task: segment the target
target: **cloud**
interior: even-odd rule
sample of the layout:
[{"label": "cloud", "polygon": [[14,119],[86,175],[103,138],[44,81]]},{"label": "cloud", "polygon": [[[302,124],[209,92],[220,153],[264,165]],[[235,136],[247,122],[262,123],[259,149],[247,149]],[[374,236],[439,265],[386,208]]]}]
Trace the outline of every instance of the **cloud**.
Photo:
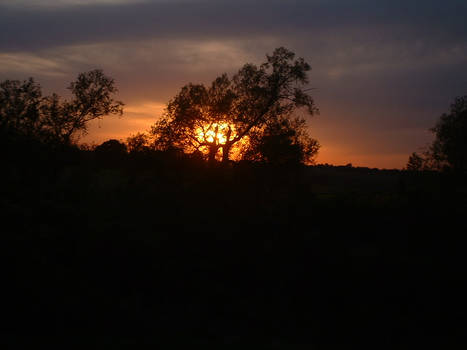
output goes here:
[{"label": "cloud", "polygon": [[38,9],[57,8],[70,6],[74,7],[78,6],[107,5],[114,5],[130,3],[141,3],[146,1],[144,0],[42,0],[38,2],[37,0],[3,0],[3,4],[5,7],[22,8],[34,8]]},{"label": "cloud", "polygon": [[0,53],[0,75],[26,75],[30,76],[34,75],[58,77],[65,76],[63,63],[58,60],[46,57],[41,57],[37,55],[24,53]]},{"label": "cloud", "polygon": [[81,7],[71,6],[34,8],[0,5],[0,50],[23,50],[83,43],[128,39],[159,38],[213,39],[218,38],[247,38],[253,35],[268,36],[314,37],[325,36],[343,37],[353,41],[365,40],[410,40],[416,37],[425,37],[436,43],[456,40],[467,33],[462,15],[467,9],[467,5],[460,1],[446,1],[441,7],[438,1],[428,0],[421,6],[407,3],[400,0],[389,2],[360,1],[346,2],[334,0],[322,1],[293,0],[289,1],[269,0],[248,1],[244,0],[230,1],[187,0],[181,1],[158,1],[107,3],[98,3]]},{"label": "cloud", "polygon": [[[33,0],[3,1],[0,7],[0,79],[34,76],[51,90],[66,93],[65,87],[80,72],[100,67],[117,80],[121,99],[128,104],[129,116],[112,124],[104,122],[89,135],[109,135],[110,130],[121,135],[127,130],[132,132],[151,120],[151,104],[163,105],[187,82],[208,83],[223,72],[233,73],[246,62],[262,63],[265,54],[280,46],[288,47],[312,64],[311,87],[321,115],[311,121],[315,135],[324,146],[320,159],[333,149],[351,157],[377,151],[383,154],[409,154],[426,143],[430,136],[426,131],[440,114],[448,109],[451,98],[467,92],[467,28],[464,17],[467,10],[467,2],[458,0],[443,1],[427,0],[423,2],[357,0],[353,1],[329,0],[248,0],[106,1],[40,1],[41,6],[32,6]],[[383,167],[388,158],[377,165]]]},{"label": "cloud", "polygon": [[154,94],[166,100],[183,85],[189,82],[209,83],[217,76],[224,72],[232,73],[241,67],[245,62],[259,62],[264,60],[265,53],[276,44],[273,39],[264,38],[256,40],[237,41],[231,40],[210,40],[202,41],[181,39],[168,41],[157,39],[151,39],[135,41],[107,42],[56,47],[28,52],[16,52],[0,54],[0,79],[25,78],[31,75],[41,79],[57,75],[55,86],[65,85],[80,72],[100,68],[115,78],[128,98],[153,99]]}]

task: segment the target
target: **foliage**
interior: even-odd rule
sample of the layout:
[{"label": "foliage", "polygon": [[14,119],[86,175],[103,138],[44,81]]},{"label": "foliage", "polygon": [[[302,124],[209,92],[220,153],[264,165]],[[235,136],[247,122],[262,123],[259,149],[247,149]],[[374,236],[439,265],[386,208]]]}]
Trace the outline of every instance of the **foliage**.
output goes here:
[{"label": "foliage", "polygon": [[449,114],[443,114],[435,126],[432,130],[436,137],[430,149],[433,159],[439,164],[444,164],[456,171],[462,172],[467,170],[467,96],[456,98],[450,109]]},{"label": "foliage", "polygon": [[423,156],[413,152],[406,165],[407,170],[431,170],[440,171],[448,169],[452,169],[456,172],[465,172],[467,169],[467,96],[462,97],[457,97],[451,107],[449,113],[442,114],[436,124],[431,130],[435,135],[435,139],[429,147],[423,151]]},{"label": "foliage", "polygon": [[114,139],[111,139],[104,142],[100,145],[95,148],[95,152],[97,153],[108,154],[117,154],[122,155],[127,153],[127,146],[119,141]]},{"label": "foliage", "polygon": [[41,107],[43,107],[43,99],[40,85],[35,82],[32,77],[28,80],[23,82],[17,81],[7,80],[0,83],[0,130],[4,132],[18,132],[26,137],[37,136],[42,137],[42,126],[43,122],[41,114]]},{"label": "foliage", "polygon": [[282,118],[267,124],[264,129],[258,132],[252,132],[249,138],[249,142],[244,153],[243,158],[247,160],[257,160],[272,164],[279,165],[304,163],[307,164],[313,164],[314,160],[319,148],[319,144],[316,140],[311,138],[306,131],[306,123],[304,119],[296,118],[297,119]]},{"label": "foliage", "polygon": [[133,153],[144,152],[150,150],[150,148],[149,143],[150,143],[148,135],[144,133],[138,133],[134,135],[132,135],[126,139],[126,147],[127,145],[128,152]]},{"label": "foliage", "polygon": [[108,165],[117,164],[123,161],[128,153],[126,144],[123,143],[115,139],[111,139],[104,142],[100,145],[95,148],[94,150],[97,160],[103,165]]},{"label": "foliage", "polygon": [[[307,72],[312,68],[301,58],[295,59],[294,53],[282,47],[275,50],[271,56],[267,55],[267,61],[259,66],[252,64],[245,64],[231,79],[225,74],[215,79],[209,88],[201,84],[188,84],[169,102],[164,115],[152,128],[150,134],[155,137],[155,144],[158,149],[166,150],[173,148],[189,153],[200,151],[207,155],[208,160],[214,160],[220,151],[222,154],[222,160],[226,163],[234,149],[246,149],[245,144],[249,138],[258,139],[264,133],[279,131],[278,126],[288,119],[300,108],[305,108],[307,114],[312,115],[318,112],[313,100],[304,87],[308,84]],[[314,141],[300,147],[304,150],[311,147],[316,154],[318,142]],[[294,139],[295,143],[306,138],[302,137]],[[299,126],[289,122],[288,128]],[[300,134],[305,132],[304,127],[300,127]],[[263,160],[271,157],[262,155]],[[262,149],[258,148],[252,154]]]},{"label": "foliage", "polygon": [[74,96],[71,100],[66,100],[55,94],[43,97],[40,85],[31,78],[25,82],[6,80],[0,84],[0,128],[3,133],[12,133],[43,142],[70,144],[81,135],[87,132],[88,122],[95,119],[100,119],[104,116],[110,114],[122,115],[123,102],[115,101],[112,96],[118,91],[114,84],[114,80],[108,77],[100,69],[79,74],[77,80],[71,83],[68,88]]},{"label": "foliage", "polygon": [[160,121],[153,126],[150,133],[156,138],[155,142],[156,148],[164,150],[177,149],[190,153],[197,151],[207,151],[209,158],[213,160],[217,152],[222,146],[219,139],[221,130],[227,125],[225,132],[231,136],[234,127],[230,125],[232,106],[234,95],[230,88],[231,82],[225,74],[215,80],[208,89],[203,84],[189,84],[183,87],[177,96],[168,103],[165,115]]},{"label": "foliage", "polygon": [[418,153],[414,152],[410,155],[408,162],[406,166],[406,169],[410,171],[419,171],[423,170],[425,162],[425,159],[421,157]]}]

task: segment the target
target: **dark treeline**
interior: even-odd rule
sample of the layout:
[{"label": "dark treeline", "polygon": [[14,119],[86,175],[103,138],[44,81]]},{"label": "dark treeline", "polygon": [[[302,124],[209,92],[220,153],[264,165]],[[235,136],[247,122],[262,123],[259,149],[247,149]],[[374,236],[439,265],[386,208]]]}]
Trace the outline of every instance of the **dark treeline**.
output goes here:
[{"label": "dark treeline", "polygon": [[[67,101],[55,95],[43,97],[39,85],[33,81],[6,81],[0,84],[0,150],[2,185],[0,189],[2,292],[2,322],[0,343],[40,345],[58,343],[67,348],[94,345],[180,345],[253,346],[284,349],[354,347],[369,343],[374,348],[419,348],[422,344],[455,345],[464,332],[463,294],[467,196],[464,151],[451,153],[453,144],[465,145],[459,127],[465,125],[465,100],[459,100],[437,126],[436,154],[444,165],[435,169],[414,157],[408,170],[381,170],[348,166],[312,165],[320,144],[308,135],[304,119],[293,119],[297,108],[306,107],[309,115],[318,112],[305,87],[309,65],[281,47],[260,66],[246,65],[231,79],[222,74],[210,86],[187,84],[168,105],[166,113],[152,129],[152,134],[138,134],[128,139],[127,145],[112,139],[94,148],[78,146],[76,142],[91,120],[122,112],[122,103],[114,100],[115,84],[99,70],[81,74],[69,87],[73,97]],[[232,162],[234,151],[242,157]]]},{"label": "dark treeline", "polygon": [[465,223],[465,183],[448,173],[379,170],[364,168],[321,166],[276,167],[246,161],[217,166],[173,152],[147,151],[127,153],[124,148],[112,147],[83,150],[75,146],[54,147],[17,137],[2,144],[2,244],[4,307],[2,332],[16,343],[60,342],[64,344],[156,344],[160,343],[253,344],[291,348],[317,344],[329,345],[373,343],[379,347],[408,346],[427,342],[454,343],[463,330],[459,318],[460,282],[462,278]]}]

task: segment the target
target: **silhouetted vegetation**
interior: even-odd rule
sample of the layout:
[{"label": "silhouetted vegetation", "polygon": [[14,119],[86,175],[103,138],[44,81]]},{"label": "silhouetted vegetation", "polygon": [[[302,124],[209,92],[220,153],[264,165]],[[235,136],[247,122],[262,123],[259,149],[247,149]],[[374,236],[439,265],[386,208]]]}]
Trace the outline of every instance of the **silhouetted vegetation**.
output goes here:
[{"label": "silhouetted vegetation", "polygon": [[465,174],[467,167],[467,96],[457,97],[451,106],[449,113],[444,113],[436,124],[431,130],[435,134],[435,139],[428,149],[424,151],[422,155],[414,153],[410,156],[407,166],[407,170],[431,170],[442,171],[450,170],[458,173]]},{"label": "silhouetted vegetation", "polygon": [[[231,79],[225,74],[215,79],[209,88],[201,84],[189,84],[183,87],[177,96],[169,102],[164,116],[153,127],[150,132],[156,148],[160,150],[178,149],[186,153],[204,154],[212,163],[221,150],[220,157],[224,163],[229,161],[232,151],[237,153],[237,159],[247,158],[251,160],[282,160],[312,163],[319,148],[318,142],[308,136],[304,119],[290,120],[296,109],[303,108],[310,115],[316,114],[317,109],[312,98],[304,87],[308,84],[307,72],[312,68],[301,58],[294,60],[295,54],[284,48],[277,48],[271,56],[267,55],[267,61],[259,66],[247,63]],[[288,152],[292,156],[284,156]]]},{"label": "silhouetted vegetation", "polygon": [[0,131],[3,137],[22,137],[35,140],[42,143],[55,144],[69,144],[81,134],[86,133],[88,122],[110,114],[122,114],[122,102],[113,100],[112,95],[118,91],[114,85],[114,80],[108,77],[99,69],[79,74],[77,81],[72,82],[68,88],[73,93],[73,99],[68,101],[63,99],[55,93],[49,96],[42,96],[41,86],[31,78],[25,82],[6,80],[0,84]]},{"label": "silhouetted vegetation", "polygon": [[320,146],[317,140],[311,138],[307,133],[305,121],[301,119],[280,118],[268,123],[261,131],[251,131],[249,136],[248,143],[244,148],[242,159],[253,161],[260,161],[264,163],[278,165],[312,164],[318,152]]},{"label": "silhouetted vegetation", "polygon": [[[36,345],[51,341],[65,345],[91,344],[250,345],[285,348],[355,346],[371,343],[384,348],[417,347],[422,343],[445,345],[455,342],[464,331],[458,306],[463,294],[458,286],[463,276],[467,194],[465,183],[451,173],[390,170],[324,165],[306,166],[302,163],[308,151],[301,140],[302,121],[277,117],[257,136],[251,133],[252,160],[207,164],[204,154],[183,152],[176,147],[159,150],[151,146],[145,134],[132,135],[126,144],[113,139],[93,148],[77,147],[66,138],[57,146],[36,135],[36,129],[27,125],[45,116],[37,107],[39,99],[35,83],[14,83],[16,110],[27,118],[8,113],[2,101],[2,124],[14,129],[15,137],[1,137],[3,185],[1,189],[1,255],[5,273],[2,278],[4,296],[2,341],[13,340],[17,345],[30,342]],[[93,116],[120,110],[120,103],[111,103],[117,109],[90,109]],[[2,127],[2,135],[13,135],[7,127]]]}]

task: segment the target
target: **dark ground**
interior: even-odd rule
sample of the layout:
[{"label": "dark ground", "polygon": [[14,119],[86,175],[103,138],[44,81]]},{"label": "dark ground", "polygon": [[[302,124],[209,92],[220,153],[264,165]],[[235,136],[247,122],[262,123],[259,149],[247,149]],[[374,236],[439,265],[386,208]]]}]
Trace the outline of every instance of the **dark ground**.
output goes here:
[{"label": "dark ground", "polygon": [[287,349],[353,347],[371,345],[375,348],[419,348],[427,344],[455,348],[465,339],[465,260],[467,192],[464,179],[452,174],[416,173],[345,167],[316,167],[276,168],[243,163],[224,168],[210,168],[194,160],[180,160],[164,154],[139,154],[121,157],[69,150],[50,152],[35,147],[33,152],[4,151],[1,194],[2,324],[0,342],[15,344],[110,345],[189,344],[246,346]]}]

